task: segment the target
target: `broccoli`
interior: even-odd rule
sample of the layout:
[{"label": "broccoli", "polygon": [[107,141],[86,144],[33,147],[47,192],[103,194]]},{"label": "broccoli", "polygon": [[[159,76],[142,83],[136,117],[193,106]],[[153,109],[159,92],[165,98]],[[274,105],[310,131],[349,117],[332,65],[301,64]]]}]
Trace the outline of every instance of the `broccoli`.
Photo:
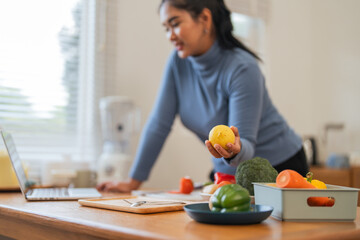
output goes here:
[{"label": "broccoli", "polygon": [[275,170],[267,159],[259,157],[256,157],[249,160],[240,163],[237,168],[235,176],[236,179],[236,183],[247,189],[249,191],[250,195],[254,195],[254,188],[252,182],[275,182],[278,172]]}]

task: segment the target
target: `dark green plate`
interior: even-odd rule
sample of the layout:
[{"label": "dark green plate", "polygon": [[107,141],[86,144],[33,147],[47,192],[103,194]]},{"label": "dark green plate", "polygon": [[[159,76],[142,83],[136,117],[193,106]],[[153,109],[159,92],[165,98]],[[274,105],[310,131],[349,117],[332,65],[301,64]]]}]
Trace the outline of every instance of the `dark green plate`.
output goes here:
[{"label": "dark green plate", "polygon": [[261,205],[251,205],[251,210],[246,212],[221,213],[217,212],[212,212],[209,208],[208,203],[197,203],[195,204],[189,204],[184,206],[184,210],[190,217],[196,221],[203,223],[216,224],[229,225],[252,224],[260,223],[261,222],[269,217],[273,210],[273,207],[269,206]]}]

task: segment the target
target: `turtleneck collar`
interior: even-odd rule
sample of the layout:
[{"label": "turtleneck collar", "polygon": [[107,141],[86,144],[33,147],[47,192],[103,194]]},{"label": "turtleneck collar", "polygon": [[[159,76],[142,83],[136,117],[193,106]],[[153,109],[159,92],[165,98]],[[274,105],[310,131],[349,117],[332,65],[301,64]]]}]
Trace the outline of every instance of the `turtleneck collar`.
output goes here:
[{"label": "turtleneck collar", "polygon": [[219,56],[221,49],[217,41],[215,41],[209,50],[203,54],[199,56],[189,56],[188,58],[192,65],[193,65],[194,69],[202,71],[210,68],[216,64],[219,60]]}]

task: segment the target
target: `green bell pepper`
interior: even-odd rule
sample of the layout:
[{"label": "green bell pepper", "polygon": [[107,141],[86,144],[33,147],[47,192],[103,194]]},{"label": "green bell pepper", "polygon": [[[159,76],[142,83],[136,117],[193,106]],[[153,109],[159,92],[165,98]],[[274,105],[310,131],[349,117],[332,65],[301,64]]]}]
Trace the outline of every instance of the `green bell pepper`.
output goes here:
[{"label": "green bell pepper", "polygon": [[229,212],[250,211],[250,196],[248,190],[244,188],[237,184],[229,184],[223,186],[216,190],[210,199],[212,206],[211,211],[224,213]]}]

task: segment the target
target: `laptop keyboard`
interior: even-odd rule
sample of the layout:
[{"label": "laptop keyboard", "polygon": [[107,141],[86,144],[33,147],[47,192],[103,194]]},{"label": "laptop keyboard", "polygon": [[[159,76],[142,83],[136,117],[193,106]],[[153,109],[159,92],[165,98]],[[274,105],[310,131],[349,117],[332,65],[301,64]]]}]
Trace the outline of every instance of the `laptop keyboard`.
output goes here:
[{"label": "laptop keyboard", "polygon": [[38,189],[32,189],[31,197],[44,198],[53,198],[68,197],[69,195],[68,189],[66,188],[40,188]]}]

